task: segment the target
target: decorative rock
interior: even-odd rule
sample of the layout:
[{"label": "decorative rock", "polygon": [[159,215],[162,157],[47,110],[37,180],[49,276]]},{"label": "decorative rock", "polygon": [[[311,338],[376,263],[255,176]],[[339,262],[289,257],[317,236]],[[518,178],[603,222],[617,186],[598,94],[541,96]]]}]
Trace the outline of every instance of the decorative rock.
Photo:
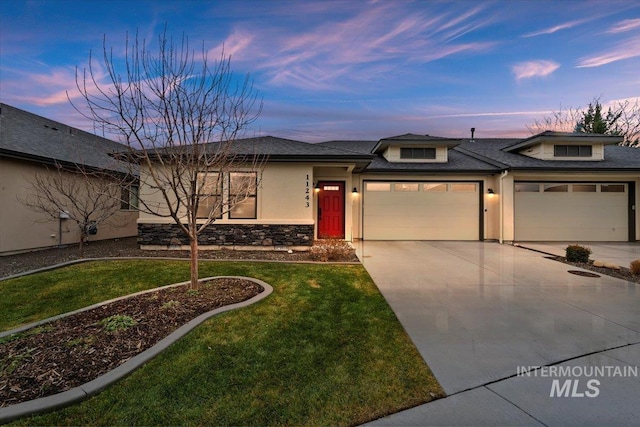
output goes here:
[{"label": "decorative rock", "polygon": [[604,265],[605,268],[607,268],[615,270],[620,270],[620,266],[617,265],[613,263],[605,262]]},{"label": "decorative rock", "polygon": [[596,260],[593,262],[593,266],[596,267],[604,267],[605,265],[606,264],[602,261]]}]

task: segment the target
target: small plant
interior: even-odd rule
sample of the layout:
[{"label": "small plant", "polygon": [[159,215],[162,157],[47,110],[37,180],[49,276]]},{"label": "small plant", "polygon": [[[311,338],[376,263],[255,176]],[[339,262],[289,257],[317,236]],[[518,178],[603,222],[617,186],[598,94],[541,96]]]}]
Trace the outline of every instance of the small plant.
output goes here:
[{"label": "small plant", "polygon": [[125,315],[114,315],[103,319],[100,323],[104,326],[105,331],[110,332],[122,330],[126,329],[137,324],[135,320],[129,316]]},{"label": "small plant", "polygon": [[579,245],[569,245],[566,249],[566,258],[568,262],[589,263],[589,257],[592,252],[590,248]]},{"label": "small plant", "polygon": [[634,275],[640,275],[640,259],[636,259],[630,263],[630,272]]},{"label": "small plant", "polygon": [[175,308],[179,306],[180,304],[180,302],[175,300],[170,300],[162,305],[161,309],[164,310]]},{"label": "small plant", "polygon": [[322,262],[335,261],[345,261],[349,260],[354,251],[348,242],[338,239],[328,239],[324,240],[316,240],[310,250],[310,255],[313,260]]},{"label": "small plant", "polygon": [[199,291],[195,289],[190,289],[185,293],[189,296],[197,296],[199,293]]}]

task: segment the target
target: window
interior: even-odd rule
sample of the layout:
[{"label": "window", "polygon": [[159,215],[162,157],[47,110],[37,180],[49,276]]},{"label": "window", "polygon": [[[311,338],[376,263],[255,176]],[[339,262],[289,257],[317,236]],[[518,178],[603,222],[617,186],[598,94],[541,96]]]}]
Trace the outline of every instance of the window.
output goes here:
[{"label": "window", "polygon": [[388,183],[367,182],[365,187],[366,191],[377,192],[390,192],[391,190],[391,185],[392,184]]},{"label": "window", "polygon": [[515,186],[515,192],[539,192],[540,188],[539,184],[535,183],[516,183]]},{"label": "window", "polygon": [[476,192],[476,184],[471,183],[469,184],[465,183],[461,183],[459,184],[451,184],[451,191],[456,192]]},{"label": "window", "polygon": [[139,187],[136,185],[129,185],[121,188],[121,203],[120,210],[137,210],[138,208]]},{"label": "window", "polygon": [[601,192],[625,192],[625,185],[623,184],[602,184],[601,187]]},{"label": "window", "polygon": [[418,192],[419,190],[419,184],[417,183],[396,183],[394,186],[394,191],[399,192]]},{"label": "window", "polygon": [[568,184],[544,184],[544,192],[568,192]]},{"label": "window", "polygon": [[447,190],[447,184],[443,183],[427,183],[423,184],[423,191],[426,192],[446,192]]},{"label": "window", "polygon": [[340,186],[332,185],[325,185],[321,188],[325,191],[338,191],[340,190]]},{"label": "window", "polygon": [[197,218],[222,218],[222,199],[223,175],[217,172],[204,172],[202,173],[198,173],[197,182],[199,201],[197,212]]},{"label": "window", "polygon": [[592,145],[554,145],[554,157],[592,157]]},{"label": "window", "polygon": [[257,205],[256,201],[257,187],[257,174],[254,172],[231,172],[229,175],[229,203],[231,207],[229,215],[229,219],[257,219]]},{"label": "window", "polygon": [[436,148],[414,147],[402,147],[400,150],[400,159],[436,159]]},{"label": "window", "polygon": [[572,187],[572,191],[575,192],[591,192],[595,193],[596,191],[596,185],[594,184],[573,184]]}]

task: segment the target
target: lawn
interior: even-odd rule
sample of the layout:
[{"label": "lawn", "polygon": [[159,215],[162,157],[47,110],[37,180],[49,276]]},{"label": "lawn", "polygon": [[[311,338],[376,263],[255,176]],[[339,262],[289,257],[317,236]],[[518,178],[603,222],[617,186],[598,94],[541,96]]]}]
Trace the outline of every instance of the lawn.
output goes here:
[{"label": "lawn", "polygon": [[[356,265],[327,265],[227,262],[201,262],[201,276],[241,275],[259,278],[274,286],[274,294],[255,305],[210,319],[158,357],[120,382],[87,401],[59,411],[18,421],[25,425],[355,425],[431,400],[433,395],[443,396],[442,390],[363,267]],[[2,329],[46,317],[135,291],[184,280],[188,277],[188,263],[179,261],[150,260],[95,262],[0,282]]]}]

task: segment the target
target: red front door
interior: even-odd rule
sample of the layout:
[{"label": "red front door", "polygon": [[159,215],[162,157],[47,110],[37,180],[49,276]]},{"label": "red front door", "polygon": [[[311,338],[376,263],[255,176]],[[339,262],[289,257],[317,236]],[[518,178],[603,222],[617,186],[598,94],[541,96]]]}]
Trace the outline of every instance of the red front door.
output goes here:
[{"label": "red front door", "polygon": [[321,181],[317,184],[320,190],[318,196],[318,238],[323,239],[334,238],[343,239],[345,236],[344,230],[345,216],[345,199],[344,182]]}]

